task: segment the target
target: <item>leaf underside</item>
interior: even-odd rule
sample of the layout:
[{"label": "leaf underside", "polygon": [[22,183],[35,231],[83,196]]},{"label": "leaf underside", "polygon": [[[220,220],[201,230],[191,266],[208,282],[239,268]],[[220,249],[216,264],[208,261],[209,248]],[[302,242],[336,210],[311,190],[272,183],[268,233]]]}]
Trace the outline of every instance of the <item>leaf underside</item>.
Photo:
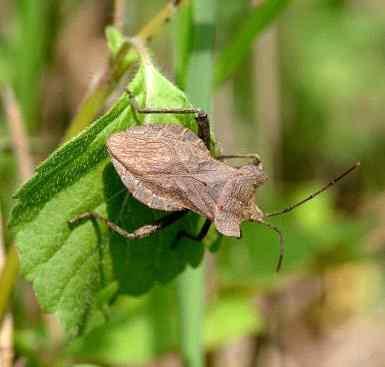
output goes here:
[{"label": "leaf underside", "polygon": [[[161,217],[166,214],[149,209],[131,197],[121,182],[108,157],[105,146],[106,140],[112,133],[124,130],[136,124],[127,96],[123,95],[110,110],[79,135],[61,147],[36,169],[36,174],[15,195],[17,201],[12,213],[10,227],[14,233],[20,256],[22,272],[32,282],[39,302],[45,311],[57,314],[67,330],[73,334],[80,333],[90,327],[90,320],[101,319],[103,306],[108,299],[101,300],[107,289],[116,287],[118,293],[138,295],[149,291],[156,282],[167,283],[183,271],[187,263],[197,267],[203,255],[203,248],[201,244],[189,241],[180,242],[174,250],[169,246],[182,226],[192,233],[196,229],[197,217],[191,213],[184,221],[150,237],[139,240],[129,241],[109,231],[99,222],[84,222],[74,228],[69,228],[68,221],[87,211],[96,211],[109,217],[111,221],[130,231]],[[186,107],[190,105],[184,94],[168,81],[149,63],[144,63],[140,68],[130,87],[140,105],[150,107]],[[146,123],[180,123],[196,132],[195,122],[192,116],[148,115],[142,121]]]}]

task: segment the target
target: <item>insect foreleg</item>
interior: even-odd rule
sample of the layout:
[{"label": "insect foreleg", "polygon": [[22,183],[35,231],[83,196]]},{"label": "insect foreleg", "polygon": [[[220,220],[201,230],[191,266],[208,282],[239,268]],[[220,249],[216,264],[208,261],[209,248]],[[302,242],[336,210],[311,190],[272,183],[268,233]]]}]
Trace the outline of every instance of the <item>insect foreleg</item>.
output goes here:
[{"label": "insect foreleg", "polygon": [[256,153],[253,153],[249,154],[242,154],[226,155],[222,155],[215,157],[218,160],[223,161],[221,160],[232,159],[236,159],[241,158],[252,159],[254,163],[258,164],[259,163],[261,162],[260,156]]},{"label": "insect foreleg", "polygon": [[202,241],[206,236],[207,235],[211,225],[211,220],[207,219],[206,219],[202,227],[197,236],[190,236],[190,238],[194,239],[197,241]]},{"label": "insect foreleg", "polygon": [[201,138],[205,144],[208,150],[210,150],[211,146],[210,141],[210,124],[209,119],[207,113],[200,111],[195,118],[198,126],[198,134],[199,138]]},{"label": "insect foreleg", "polygon": [[181,231],[178,233],[176,238],[171,247],[175,248],[180,240],[183,238],[186,238],[191,240],[200,242],[201,241],[205,238],[208,233],[209,230],[212,222],[208,219],[206,219],[206,220],[202,227],[197,235],[192,235],[188,233],[185,231]]},{"label": "insect foreleg", "polygon": [[152,108],[148,107],[144,108],[141,108],[137,102],[132,92],[128,89],[126,89],[126,93],[128,94],[130,101],[131,106],[134,111],[138,113],[149,114],[199,114],[203,112],[199,109],[193,108]]},{"label": "insect foreleg", "polygon": [[128,94],[130,101],[131,106],[135,120],[139,123],[138,113],[149,114],[196,114],[195,118],[198,126],[198,135],[204,142],[207,148],[210,149],[210,125],[207,113],[199,109],[195,108],[153,108],[147,107],[142,109],[137,102],[132,92],[128,89],[126,89],[126,93]]},{"label": "insect foreleg", "polygon": [[168,215],[154,222],[154,223],[142,226],[132,232],[129,232],[124,229],[116,224],[110,221],[103,216],[95,212],[86,212],[80,215],[69,221],[69,225],[73,226],[84,220],[99,220],[106,224],[111,230],[117,233],[123,237],[130,240],[140,239],[149,236],[162,229],[163,229],[172,224],[184,216],[188,211],[179,211]]}]

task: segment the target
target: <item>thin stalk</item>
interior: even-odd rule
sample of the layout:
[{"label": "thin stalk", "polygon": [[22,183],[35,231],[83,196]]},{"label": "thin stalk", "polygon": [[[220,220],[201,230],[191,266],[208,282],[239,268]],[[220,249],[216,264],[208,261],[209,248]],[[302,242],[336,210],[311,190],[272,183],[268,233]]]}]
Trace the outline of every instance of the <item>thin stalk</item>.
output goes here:
[{"label": "thin stalk", "polygon": [[[176,53],[179,55],[184,55],[187,65],[186,88],[186,93],[192,103],[196,106],[209,112],[212,108],[213,66],[213,53],[216,1],[198,0],[191,0],[192,20],[191,26],[192,38],[192,45],[190,54],[186,57],[186,49]],[[203,366],[203,353],[202,342],[204,307],[204,263],[196,269],[188,269],[179,277],[177,286],[180,308],[181,336],[181,346],[184,363],[186,367],[199,367]],[[179,80],[179,84],[183,84],[183,80]],[[183,32],[187,31],[184,27]]]},{"label": "thin stalk", "polygon": [[126,0],[115,0],[114,3],[114,17],[113,21],[115,26],[120,32],[124,32],[125,18]]},{"label": "thin stalk", "polygon": [[[93,88],[88,94],[81,104],[77,113],[71,122],[68,130],[65,135],[65,141],[76,135],[93,121],[104,104],[131,65],[125,62],[125,58],[130,49],[129,45],[124,43],[116,56],[110,62],[106,67],[100,78],[98,79]],[[178,1],[172,0],[152,19],[140,30],[134,38],[139,38],[144,42],[149,40],[158,33],[164,24],[171,18],[178,8],[185,0]]]}]

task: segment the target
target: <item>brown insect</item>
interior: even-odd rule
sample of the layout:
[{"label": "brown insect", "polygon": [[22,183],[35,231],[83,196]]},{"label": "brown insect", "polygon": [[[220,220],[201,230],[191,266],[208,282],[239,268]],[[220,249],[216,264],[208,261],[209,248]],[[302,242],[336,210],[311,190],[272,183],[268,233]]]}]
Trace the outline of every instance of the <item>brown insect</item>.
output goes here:
[{"label": "brown insect", "polygon": [[[213,157],[210,152],[210,133],[208,115],[202,111],[195,109],[140,109],[131,93],[128,91],[134,116],[137,120],[137,113],[195,113],[199,130],[197,135],[188,129],[176,124],[150,124],[133,127],[123,132],[114,134],[107,140],[107,149],[113,164],[123,183],[136,199],[151,208],[172,213],[152,224],[143,226],[130,233],[95,212],[87,212],[71,220],[72,225],[82,219],[99,219],[106,223],[109,228],[128,239],[138,239],[149,235],[175,222],[189,211],[193,211],[207,219],[199,234],[195,237],[183,232],[178,237],[186,237],[201,240],[205,237],[212,222],[220,233],[226,236],[241,237],[240,224],[245,221],[252,221],[264,224],[276,232],[280,239],[280,255],[276,270],[280,269],[284,254],[283,237],[278,228],[265,221],[266,218],[288,212],[324,191],[356,168],[358,163],[315,193],[298,203],[278,212],[266,214],[255,204],[256,189],[267,180],[258,154],[250,154]],[[238,168],[225,164],[224,159],[249,158],[251,162]]]}]

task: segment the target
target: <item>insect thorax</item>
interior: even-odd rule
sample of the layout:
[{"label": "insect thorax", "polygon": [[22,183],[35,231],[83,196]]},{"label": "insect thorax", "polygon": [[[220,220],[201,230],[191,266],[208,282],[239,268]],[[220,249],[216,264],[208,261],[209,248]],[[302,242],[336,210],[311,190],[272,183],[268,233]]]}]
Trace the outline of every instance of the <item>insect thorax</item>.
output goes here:
[{"label": "insect thorax", "polygon": [[268,178],[263,169],[262,163],[261,162],[257,164],[248,164],[241,167],[238,170],[241,175],[245,177],[245,182],[249,182],[251,183],[256,187],[257,187],[263,184]]}]

